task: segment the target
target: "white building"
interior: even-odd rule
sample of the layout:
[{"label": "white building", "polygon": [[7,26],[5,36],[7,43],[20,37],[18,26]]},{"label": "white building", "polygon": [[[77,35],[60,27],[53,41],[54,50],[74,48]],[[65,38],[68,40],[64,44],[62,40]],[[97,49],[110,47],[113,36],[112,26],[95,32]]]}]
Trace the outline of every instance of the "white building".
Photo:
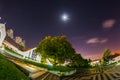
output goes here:
[{"label": "white building", "polygon": [[2,44],[6,36],[6,33],[5,24],[0,24],[0,46],[2,46]]},{"label": "white building", "polygon": [[94,60],[89,64],[93,66],[100,65],[100,59],[95,59],[97,60]]},{"label": "white building", "polygon": [[6,40],[5,41],[6,33],[5,24],[1,24],[0,22],[0,47],[3,48],[1,47],[5,46],[14,51],[21,55],[23,55],[23,58],[26,58],[34,60],[38,62],[42,61],[41,60],[41,56],[40,55],[36,55],[35,50],[37,48],[33,48],[31,49],[26,51],[22,51],[14,45],[12,44],[10,43],[12,42],[10,42]]},{"label": "white building", "polygon": [[112,59],[109,63],[114,63],[120,61],[120,55]]}]

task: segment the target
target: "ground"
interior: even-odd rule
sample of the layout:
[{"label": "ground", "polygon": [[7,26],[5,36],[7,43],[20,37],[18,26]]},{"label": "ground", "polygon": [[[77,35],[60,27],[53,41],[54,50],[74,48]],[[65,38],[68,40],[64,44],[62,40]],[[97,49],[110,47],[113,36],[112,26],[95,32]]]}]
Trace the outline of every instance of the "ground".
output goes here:
[{"label": "ground", "polygon": [[82,74],[76,74],[75,76],[63,78],[62,80],[120,80],[120,65],[116,65],[116,66],[107,70],[102,72],[103,73],[90,74],[82,76],[80,75]]},{"label": "ground", "polygon": [[[103,71],[99,71],[101,70],[95,68],[89,69],[85,68],[84,70],[83,68],[76,73],[76,74],[69,76],[60,77],[49,72],[49,70],[45,70],[39,67],[29,63],[25,63],[24,61],[19,59],[15,57],[13,57],[9,55],[7,55],[6,58],[11,61],[15,64],[17,65],[18,69],[19,69],[25,73],[27,73],[27,75],[30,79],[31,77],[31,80],[120,80],[120,64],[117,64],[111,67],[112,66],[107,66],[107,67],[106,69],[105,66]],[[5,79],[3,80],[7,80],[9,79]]]}]

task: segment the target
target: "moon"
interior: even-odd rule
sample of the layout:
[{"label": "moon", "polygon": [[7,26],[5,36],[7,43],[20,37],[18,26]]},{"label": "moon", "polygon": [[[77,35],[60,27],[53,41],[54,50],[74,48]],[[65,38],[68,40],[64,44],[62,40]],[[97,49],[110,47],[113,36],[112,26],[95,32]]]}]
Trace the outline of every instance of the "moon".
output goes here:
[{"label": "moon", "polygon": [[62,20],[66,22],[67,21],[69,20],[69,15],[67,14],[63,14],[61,17]]}]

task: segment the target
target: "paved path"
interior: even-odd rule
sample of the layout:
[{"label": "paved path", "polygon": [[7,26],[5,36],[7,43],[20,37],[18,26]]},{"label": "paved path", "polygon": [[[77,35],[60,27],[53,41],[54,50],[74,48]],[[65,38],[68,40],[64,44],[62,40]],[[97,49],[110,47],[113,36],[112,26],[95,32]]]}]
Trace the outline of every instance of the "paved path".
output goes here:
[{"label": "paved path", "polygon": [[105,72],[103,73],[94,75],[86,76],[83,77],[78,75],[79,76],[74,77],[70,77],[62,79],[63,80],[120,80],[120,72]]},{"label": "paved path", "polygon": [[103,72],[103,73],[96,74],[92,75],[85,76],[81,76],[81,74],[77,74],[73,76],[63,78],[62,80],[120,80],[120,65],[118,65],[114,67],[113,68]]},{"label": "paved path", "polygon": [[30,72],[29,77],[33,80],[59,80],[59,77],[55,75],[48,72],[48,71],[43,70],[42,71],[40,67],[37,67],[30,64],[23,63],[18,61],[15,61],[13,62],[25,69]]},{"label": "paved path", "polygon": [[79,78],[73,79],[76,80],[120,80],[120,72],[116,73],[118,72],[103,72],[105,73],[97,74],[95,75],[82,77],[78,79]]}]

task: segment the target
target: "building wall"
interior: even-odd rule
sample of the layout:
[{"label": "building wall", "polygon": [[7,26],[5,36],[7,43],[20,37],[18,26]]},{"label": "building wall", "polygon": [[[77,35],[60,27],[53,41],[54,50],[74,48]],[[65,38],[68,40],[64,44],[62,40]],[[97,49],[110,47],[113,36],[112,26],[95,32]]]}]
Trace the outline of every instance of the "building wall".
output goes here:
[{"label": "building wall", "polygon": [[14,33],[13,29],[8,29],[6,33],[7,33],[8,36],[12,39],[14,39]]},{"label": "building wall", "polygon": [[5,24],[1,24],[0,22],[0,46],[2,46],[2,42],[3,42],[6,36]]},{"label": "building wall", "polygon": [[19,54],[23,55],[23,58],[28,58],[34,60],[38,62],[40,62],[41,58],[40,56],[36,55],[35,50],[37,48],[33,48],[27,51],[22,51],[20,50],[22,46],[18,45],[20,44],[15,43],[15,41],[11,39],[11,38],[6,35],[5,24],[0,24],[0,44],[1,48],[3,44],[4,45],[8,47],[10,49],[18,53]]},{"label": "building wall", "polygon": [[6,34],[5,40],[10,43],[17,48],[21,50],[22,50],[22,46],[18,44],[12,39],[7,35]]}]

